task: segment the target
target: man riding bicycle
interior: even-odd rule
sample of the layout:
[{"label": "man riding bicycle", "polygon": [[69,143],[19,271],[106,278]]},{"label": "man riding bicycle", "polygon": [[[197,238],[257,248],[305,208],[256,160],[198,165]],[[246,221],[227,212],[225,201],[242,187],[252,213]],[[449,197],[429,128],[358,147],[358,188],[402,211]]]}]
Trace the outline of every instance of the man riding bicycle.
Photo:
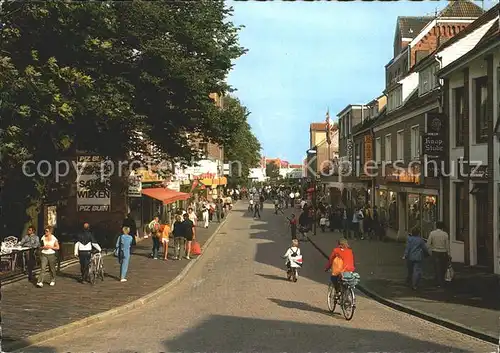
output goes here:
[{"label": "man riding bicycle", "polygon": [[331,269],[331,281],[335,288],[335,292],[338,297],[340,293],[340,281],[342,277],[342,273],[355,271],[354,260],[354,255],[352,250],[349,246],[347,239],[342,239],[338,241],[338,246],[333,249],[330,255],[329,260],[325,268],[325,272]]}]

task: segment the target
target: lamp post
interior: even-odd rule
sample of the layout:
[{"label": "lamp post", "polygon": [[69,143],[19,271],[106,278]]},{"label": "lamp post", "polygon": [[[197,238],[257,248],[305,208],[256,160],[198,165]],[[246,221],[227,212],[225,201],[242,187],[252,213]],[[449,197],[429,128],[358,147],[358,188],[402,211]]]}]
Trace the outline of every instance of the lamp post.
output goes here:
[{"label": "lamp post", "polygon": [[[316,201],[317,193],[317,182],[316,184],[317,176],[317,160],[313,162],[315,167],[312,177],[312,185],[311,185],[313,189],[312,199],[313,215],[313,235],[317,235],[317,222],[316,207],[317,199]],[[308,169],[309,171],[310,162],[311,164],[310,159],[312,158],[316,158],[317,152],[317,146],[313,147],[307,151]]]}]

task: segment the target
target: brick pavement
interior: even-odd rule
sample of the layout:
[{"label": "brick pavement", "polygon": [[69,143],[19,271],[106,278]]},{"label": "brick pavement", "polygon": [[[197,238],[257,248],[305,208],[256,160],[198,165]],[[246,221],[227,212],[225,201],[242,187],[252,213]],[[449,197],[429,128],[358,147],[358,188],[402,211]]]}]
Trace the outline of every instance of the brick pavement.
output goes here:
[{"label": "brick pavement", "polygon": [[[405,244],[393,242],[385,242],[362,240],[351,240],[350,243],[354,251],[357,270],[361,276],[363,287],[377,294],[382,297],[411,308],[464,326],[492,337],[498,337],[500,311],[498,277],[480,272],[474,269],[458,264],[454,264],[455,278],[445,289],[439,289],[435,287],[431,260],[427,259],[424,266],[424,276],[422,282],[422,288],[416,292],[407,287],[405,283],[406,275],[405,263],[402,259]],[[342,235],[330,232],[310,237],[318,247],[328,254]]]},{"label": "brick pavement", "polygon": [[[42,288],[35,287],[32,283],[20,282],[9,286],[2,289],[2,326],[3,335],[2,342],[5,348],[12,344],[29,336],[55,328],[114,308],[128,303],[156,290],[172,280],[180,273],[189,260],[174,261],[152,260],[150,256],[152,243],[151,239],[145,239],[134,248],[129,267],[128,281],[123,283],[119,282],[119,264],[114,256],[104,256],[104,265],[106,273],[104,282],[98,281],[93,287],[89,284],[82,284],[77,281],[79,274],[79,265],[72,266],[62,270],[56,280],[56,286],[52,287],[47,285]],[[213,233],[219,224],[213,222],[208,229],[197,228],[197,239],[202,246]],[[169,248],[169,253],[173,253],[173,248]]]}]

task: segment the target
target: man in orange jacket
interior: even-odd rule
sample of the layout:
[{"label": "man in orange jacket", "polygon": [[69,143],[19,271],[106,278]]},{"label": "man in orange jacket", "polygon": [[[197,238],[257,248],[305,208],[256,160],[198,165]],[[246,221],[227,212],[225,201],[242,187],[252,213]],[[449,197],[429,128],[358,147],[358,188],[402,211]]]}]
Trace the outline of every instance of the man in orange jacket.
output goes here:
[{"label": "man in orange jacket", "polygon": [[[347,239],[340,239],[338,245],[338,246],[333,249],[330,255],[329,260],[325,268],[325,272],[331,269],[331,280],[335,287],[337,295],[340,293],[339,278],[343,272],[351,272],[355,271],[354,260],[354,255],[352,250],[349,246]],[[340,258],[342,261],[342,268],[340,271],[333,267],[335,258]]]}]

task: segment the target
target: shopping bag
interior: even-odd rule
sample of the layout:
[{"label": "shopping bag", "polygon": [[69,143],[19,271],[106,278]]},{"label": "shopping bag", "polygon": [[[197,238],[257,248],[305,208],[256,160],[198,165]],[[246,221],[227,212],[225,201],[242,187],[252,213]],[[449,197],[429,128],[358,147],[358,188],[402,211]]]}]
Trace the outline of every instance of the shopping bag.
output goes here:
[{"label": "shopping bag", "polygon": [[298,256],[292,258],[292,260],[296,266],[302,267],[303,263],[303,260],[302,255],[298,255]]},{"label": "shopping bag", "polygon": [[[200,255],[201,253],[201,247],[199,243],[195,241],[192,241],[191,246],[191,255]],[[186,252],[187,250],[187,242],[186,244]]]},{"label": "shopping bag", "polygon": [[445,281],[447,282],[451,282],[453,279],[454,275],[454,271],[451,264],[449,264],[445,275]]},{"label": "shopping bag", "polygon": [[332,264],[332,276],[337,276],[341,274],[343,272],[344,268],[344,264],[343,260],[339,257],[335,257]]}]

